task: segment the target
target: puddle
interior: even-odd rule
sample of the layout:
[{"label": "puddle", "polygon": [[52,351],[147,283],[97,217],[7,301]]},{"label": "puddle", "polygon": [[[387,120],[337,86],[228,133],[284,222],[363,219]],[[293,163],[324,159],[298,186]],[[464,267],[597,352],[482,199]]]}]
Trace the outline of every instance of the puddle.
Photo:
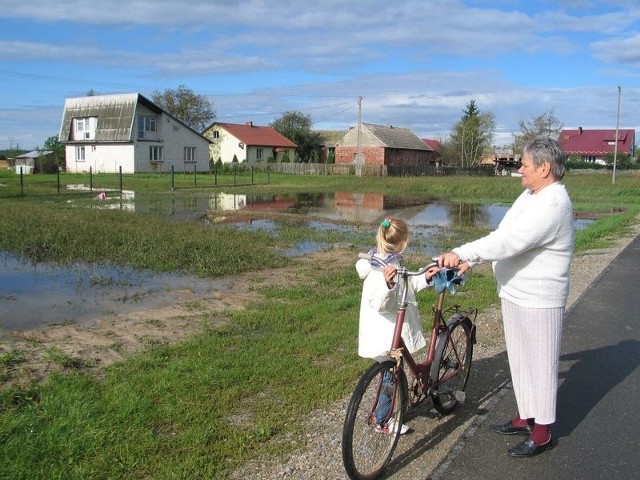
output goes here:
[{"label": "puddle", "polygon": [[[171,195],[156,195],[126,190],[122,191],[93,188],[96,195],[92,208],[120,209],[138,213],[150,213],[161,217],[166,220],[192,220],[201,221],[209,211],[219,211],[252,212],[252,217],[231,217],[222,221],[248,229],[277,230],[278,224],[269,219],[256,217],[255,212],[280,213],[324,218],[327,222],[308,220],[309,227],[318,229],[335,228],[337,223],[344,222],[357,224],[378,222],[386,216],[397,216],[405,219],[411,227],[446,227],[450,226],[492,228],[497,226],[510,206],[499,204],[482,204],[434,200],[427,202],[406,197],[387,195],[376,193],[361,193],[341,192],[264,195],[231,194],[225,192]],[[576,230],[584,229],[597,217],[582,212],[576,214]],[[89,190],[88,186],[70,185],[75,190]],[[105,199],[100,199],[102,192]]]},{"label": "puddle", "polygon": [[100,317],[134,312],[169,305],[176,301],[179,291],[189,290],[196,295],[204,296],[213,288],[225,288],[214,280],[174,274],[160,274],[148,271],[137,271],[127,268],[78,264],[70,266],[61,266],[43,263],[35,265],[19,256],[4,253],[0,258],[0,336],[12,330],[25,329],[54,324],[75,323],[90,326]]}]

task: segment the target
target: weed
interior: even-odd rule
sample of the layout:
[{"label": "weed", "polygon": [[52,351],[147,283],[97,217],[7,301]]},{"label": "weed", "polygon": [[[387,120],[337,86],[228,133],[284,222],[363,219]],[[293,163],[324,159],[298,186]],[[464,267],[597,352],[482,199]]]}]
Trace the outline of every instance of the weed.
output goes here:
[{"label": "weed", "polygon": [[7,366],[12,366],[24,362],[25,358],[24,353],[15,349],[11,350],[0,354],[0,364]]}]

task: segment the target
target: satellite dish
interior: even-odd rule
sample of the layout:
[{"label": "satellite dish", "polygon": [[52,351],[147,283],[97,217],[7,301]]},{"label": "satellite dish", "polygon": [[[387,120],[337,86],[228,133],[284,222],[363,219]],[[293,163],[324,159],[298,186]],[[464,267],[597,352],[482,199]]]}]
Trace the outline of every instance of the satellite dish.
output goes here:
[{"label": "satellite dish", "polygon": [[243,142],[238,142],[240,143],[238,145],[240,149],[244,149],[244,145],[245,146]]}]

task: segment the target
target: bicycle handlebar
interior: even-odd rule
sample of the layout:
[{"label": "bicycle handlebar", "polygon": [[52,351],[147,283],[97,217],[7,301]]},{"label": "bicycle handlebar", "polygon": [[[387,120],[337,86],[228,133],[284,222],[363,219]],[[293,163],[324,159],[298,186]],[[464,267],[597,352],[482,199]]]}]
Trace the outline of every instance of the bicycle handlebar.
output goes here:
[{"label": "bicycle handlebar", "polygon": [[[438,265],[436,261],[435,261],[415,271],[409,271],[406,267],[402,267],[398,269],[399,272],[408,276],[416,276],[424,274],[428,270],[433,267]],[[386,261],[374,255],[366,253],[359,253],[358,256],[359,258],[364,259],[371,261],[377,262],[383,266],[383,267],[389,265]]]},{"label": "bicycle handlebar", "polygon": [[[404,267],[398,268],[398,274],[401,276],[416,276],[424,274],[428,270],[433,267],[437,267],[438,265],[437,261],[439,257],[432,257],[432,262],[416,271],[411,271]],[[463,276],[457,276],[458,268],[444,268],[444,267],[439,270],[446,270],[447,274],[447,280],[456,285],[460,285],[463,280]],[[359,258],[379,263],[382,267],[389,265],[386,261],[374,255],[366,253],[358,253]]]}]

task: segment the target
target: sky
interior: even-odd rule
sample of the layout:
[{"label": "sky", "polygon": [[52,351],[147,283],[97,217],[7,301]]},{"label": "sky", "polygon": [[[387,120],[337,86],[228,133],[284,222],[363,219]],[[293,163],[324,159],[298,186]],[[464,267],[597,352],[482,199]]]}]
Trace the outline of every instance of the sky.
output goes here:
[{"label": "sky", "polygon": [[421,138],[446,139],[468,103],[473,99],[481,112],[493,113],[496,125],[494,145],[510,145],[521,123],[551,111],[566,128],[640,128],[640,2],[636,0],[394,0],[186,0],[102,0],[98,1],[0,0],[0,148],[34,149],[43,146],[46,139],[59,133],[65,98],[94,94],[139,93],[146,96],[182,85],[208,98],[216,113],[216,122],[268,124],[286,112],[297,111],[309,116],[316,130],[347,130],[359,121],[408,128]]}]

